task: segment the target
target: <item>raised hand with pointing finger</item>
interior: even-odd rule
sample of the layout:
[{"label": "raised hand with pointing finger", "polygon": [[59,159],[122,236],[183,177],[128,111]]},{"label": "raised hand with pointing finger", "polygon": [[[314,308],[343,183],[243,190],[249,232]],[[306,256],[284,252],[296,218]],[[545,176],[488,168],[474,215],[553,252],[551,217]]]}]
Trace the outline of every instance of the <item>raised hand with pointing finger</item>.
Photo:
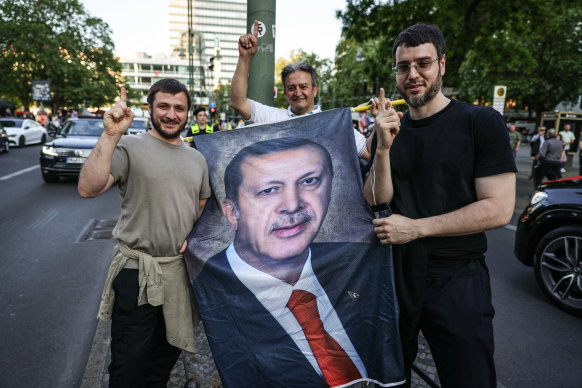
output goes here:
[{"label": "raised hand with pointing finger", "polygon": [[120,97],[114,106],[104,114],[104,129],[107,134],[113,136],[121,136],[127,131],[133,121],[134,115],[130,108],[127,107],[127,93],[124,87],[122,87]]},{"label": "raised hand with pointing finger", "polygon": [[239,39],[238,45],[239,53],[240,57],[254,57],[258,49],[258,20],[254,20],[253,33],[251,34],[242,35]]},{"label": "raised hand with pointing finger", "polygon": [[373,106],[378,108],[378,113],[375,119],[374,130],[378,135],[378,150],[386,150],[390,148],[396,135],[397,135],[400,129],[400,120],[403,116],[403,112],[396,112],[389,104],[390,100],[385,98],[385,92],[383,88],[380,88],[379,98],[374,98]]}]

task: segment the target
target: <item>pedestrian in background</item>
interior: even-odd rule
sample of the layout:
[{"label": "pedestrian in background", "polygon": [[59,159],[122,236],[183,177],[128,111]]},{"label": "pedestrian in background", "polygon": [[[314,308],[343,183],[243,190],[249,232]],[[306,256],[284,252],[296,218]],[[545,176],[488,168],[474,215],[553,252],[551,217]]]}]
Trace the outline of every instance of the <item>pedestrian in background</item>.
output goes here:
[{"label": "pedestrian in background", "polygon": [[519,148],[522,142],[522,137],[521,133],[516,130],[516,126],[517,125],[511,124],[509,128],[509,139],[514,159],[515,159]]},{"label": "pedestrian in background", "polygon": [[550,180],[561,179],[561,160],[564,150],[564,143],[557,136],[555,129],[552,128],[547,131],[547,139],[542,145],[538,156],[539,162],[539,166],[537,170],[537,175],[535,181],[538,185],[546,177]]},{"label": "pedestrian in background", "polygon": [[[117,244],[114,249],[114,256],[105,283],[99,314],[101,320],[112,320],[111,333],[111,362],[109,366],[109,387],[166,387],[172,369],[182,349],[190,352],[194,351],[192,292],[182,253],[186,248],[186,239],[200,215],[211,193],[206,161],[198,151],[184,144],[179,135],[187,124],[191,100],[188,89],[176,79],[161,79],[150,87],[147,101],[153,128],[140,136],[123,136],[131,124],[135,114],[126,106],[126,91],[122,87],[120,100],[103,117],[104,130],[97,144],[84,164],[79,177],[78,189],[81,196],[87,198],[99,196],[114,184],[118,185],[121,202],[121,216],[113,232]],[[188,174],[184,174],[181,166],[189,166]]]},{"label": "pedestrian in background", "polygon": [[566,165],[571,166],[572,157],[569,153],[570,147],[575,141],[575,134],[571,130],[571,124],[565,124],[562,131],[558,132],[560,137],[565,146],[565,152],[567,160],[562,164],[560,172],[565,173],[566,171],[564,167]]},{"label": "pedestrian in background", "polygon": [[393,46],[393,61],[397,88],[408,104],[408,110],[399,121],[393,109],[386,109],[386,99],[381,88],[372,144],[373,166],[365,182],[364,193],[369,205],[390,203],[394,215],[373,220],[380,243],[392,244],[396,287],[400,310],[400,329],[407,381],[406,386],[410,386],[411,368],[418,350],[418,333],[422,331],[430,347],[443,387],[497,387],[494,361],[493,310],[488,270],[485,261],[487,241],[484,231],[508,224],[513,214],[515,195],[515,163],[509,143],[507,127],[501,115],[491,108],[464,103],[446,98],[442,92],[442,77],[445,73],[445,39],[436,25],[415,24],[399,34]]},{"label": "pedestrian in background", "polygon": [[191,126],[189,131],[188,136],[197,136],[202,135],[209,134],[214,132],[214,128],[208,122],[208,116],[206,112],[205,108],[201,107],[196,109],[193,113],[196,122]]},{"label": "pedestrian in background", "polygon": [[[540,126],[537,130],[536,134],[533,135],[530,142],[530,156],[532,160],[532,167],[531,174],[528,179],[534,179],[536,165],[538,164],[538,156],[541,146],[545,141],[546,127]],[[535,182],[534,183],[534,187],[536,187]]]}]

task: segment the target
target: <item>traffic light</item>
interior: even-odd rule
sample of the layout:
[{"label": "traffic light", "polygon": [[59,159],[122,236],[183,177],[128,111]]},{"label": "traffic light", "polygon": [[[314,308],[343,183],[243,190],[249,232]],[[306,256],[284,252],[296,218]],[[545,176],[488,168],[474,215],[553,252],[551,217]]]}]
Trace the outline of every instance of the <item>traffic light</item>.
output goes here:
[{"label": "traffic light", "polygon": [[211,107],[210,110],[210,115],[211,119],[213,119],[216,111],[216,108],[215,107]]},{"label": "traffic light", "polygon": [[214,62],[215,56],[214,56],[210,58],[210,65],[208,67],[212,72],[214,68]]}]

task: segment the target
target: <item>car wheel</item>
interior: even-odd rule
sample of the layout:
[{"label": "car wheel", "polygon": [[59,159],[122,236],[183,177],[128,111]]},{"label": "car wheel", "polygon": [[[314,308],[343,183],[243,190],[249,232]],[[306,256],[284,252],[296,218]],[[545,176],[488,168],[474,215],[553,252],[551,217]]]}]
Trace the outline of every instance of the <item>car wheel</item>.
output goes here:
[{"label": "car wheel", "polygon": [[18,140],[19,147],[24,147],[25,145],[25,140],[24,136],[20,136],[19,141]]},{"label": "car wheel", "polygon": [[535,255],[534,270],[537,282],[548,298],[560,308],[576,315],[582,316],[582,227],[577,225],[568,225],[551,231],[543,237],[537,246]]},{"label": "car wheel", "polygon": [[43,133],[41,139],[41,144],[45,144],[47,140],[47,135]]},{"label": "car wheel", "polygon": [[54,183],[58,181],[59,177],[58,175],[54,175],[49,173],[42,172],[42,174],[43,180],[47,183]]}]

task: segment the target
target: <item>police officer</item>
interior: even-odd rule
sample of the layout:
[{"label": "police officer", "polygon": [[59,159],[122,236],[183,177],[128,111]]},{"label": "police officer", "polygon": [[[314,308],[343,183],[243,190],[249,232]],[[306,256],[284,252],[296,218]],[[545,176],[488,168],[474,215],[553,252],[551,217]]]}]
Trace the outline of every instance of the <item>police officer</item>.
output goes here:
[{"label": "police officer", "polygon": [[194,111],[194,115],[196,123],[190,127],[190,136],[194,136],[208,134],[214,132],[213,127],[207,123],[208,116],[204,108],[200,107]]}]

